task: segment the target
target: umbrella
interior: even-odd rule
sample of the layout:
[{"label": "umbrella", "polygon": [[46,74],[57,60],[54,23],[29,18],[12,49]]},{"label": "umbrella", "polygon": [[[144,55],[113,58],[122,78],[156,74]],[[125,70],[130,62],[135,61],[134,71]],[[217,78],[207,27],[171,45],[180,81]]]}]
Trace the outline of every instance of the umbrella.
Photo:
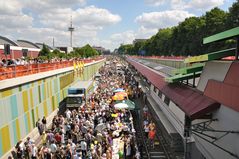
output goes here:
[{"label": "umbrella", "polygon": [[124,98],[125,97],[121,96],[116,95],[111,98],[114,100],[123,100]]},{"label": "umbrella", "polygon": [[119,92],[115,94],[112,98],[114,100],[124,100],[125,98],[129,98],[128,97],[127,93],[123,92]]},{"label": "umbrella", "polygon": [[126,91],[122,88],[117,88],[119,89],[116,89],[112,92],[116,93],[120,92],[124,92]]},{"label": "umbrella", "polygon": [[127,110],[128,109],[133,110],[137,110],[140,108],[138,107],[137,107],[133,101],[129,100],[124,100],[122,101],[115,101],[115,103],[119,104],[123,103],[121,104],[127,104],[128,106]]},{"label": "umbrella", "polygon": [[100,133],[103,129],[107,128],[105,124],[103,123],[98,124],[95,128],[95,130],[99,131]]},{"label": "umbrella", "polygon": [[127,109],[128,107],[129,106],[125,103],[117,103],[119,104],[115,104],[114,107],[116,109]]}]

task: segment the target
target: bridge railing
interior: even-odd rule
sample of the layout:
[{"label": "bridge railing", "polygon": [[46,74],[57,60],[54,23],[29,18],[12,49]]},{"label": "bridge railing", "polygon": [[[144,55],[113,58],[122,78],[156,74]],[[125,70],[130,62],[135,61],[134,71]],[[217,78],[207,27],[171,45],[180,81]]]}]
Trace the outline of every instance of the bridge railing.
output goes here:
[{"label": "bridge railing", "polygon": [[[38,73],[43,72],[59,69],[63,68],[72,67],[74,62],[75,61],[60,61],[62,62],[46,63],[40,63],[34,64],[20,65],[14,66],[0,67],[0,80],[10,79],[13,78],[29,75]],[[88,59],[84,59],[78,61],[85,64],[89,63],[103,59],[103,57],[98,57],[100,58]]]},{"label": "bridge railing", "polygon": [[155,59],[159,59],[174,60],[183,60],[188,57],[182,56],[132,56],[130,57],[141,58]]}]

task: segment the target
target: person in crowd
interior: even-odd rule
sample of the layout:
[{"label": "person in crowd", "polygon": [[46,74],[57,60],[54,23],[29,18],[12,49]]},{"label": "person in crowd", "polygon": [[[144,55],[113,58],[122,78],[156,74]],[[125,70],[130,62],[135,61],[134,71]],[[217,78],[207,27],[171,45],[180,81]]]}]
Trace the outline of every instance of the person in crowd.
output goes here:
[{"label": "person in crowd", "polygon": [[38,128],[39,135],[42,135],[44,130],[43,124],[39,121],[41,120],[39,118],[36,123],[36,127]]},{"label": "person in crowd", "polygon": [[47,117],[43,116],[42,121],[44,131],[48,130],[47,129],[46,125],[47,123],[46,118]]},{"label": "person in crowd", "polygon": [[43,133],[41,137],[41,142],[43,145],[47,145],[47,134],[44,130]]},{"label": "person in crowd", "polygon": [[156,131],[155,129],[150,129],[149,132],[148,136],[150,145],[154,150],[154,143],[155,139]]},{"label": "person in crowd", "polygon": [[82,158],[85,159],[86,159],[87,151],[87,144],[85,140],[83,140],[85,139],[81,140],[80,145],[82,154]]},{"label": "person in crowd", "polygon": [[[118,88],[123,88],[126,90],[130,90],[132,97],[138,97],[132,94],[137,94],[137,83],[132,81],[134,80],[131,74],[123,67],[124,73],[124,78],[120,78],[121,74],[116,73],[116,65],[113,61],[112,64],[104,67],[99,70],[101,76],[99,79],[98,88],[91,94],[89,94],[89,98],[85,98],[86,104],[79,109],[71,110],[67,109],[64,113],[54,116],[51,126],[48,130],[46,127],[46,118],[44,117],[35,122],[42,140],[38,150],[36,144],[31,144],[31,158],[39,158],[46,159],[50,158],[63,159],[71,159],[75,158],[88,159],[112,159],[116,155],[124,156],[128,159],[136,157],[136,147],[133,127],[131,114],[129,110],[119,109],[115,109],[114,104],[116,103],[112,99],[113,91]],[[22,149],[19,143],[16,149],[18,156],[23,158],[25,149],[24,144]],[[144,128],[146,137],[148,138],[150,129],[148,122]]]},{"label": "person in crowd", "polygon": [[156,129],[155,128],[155,123],[151,121],[149,125],[149,129],[152,130]]},{"label": "person in crowd", "polygon": [[147,124],[144,126],[144,130],[145,138],[148,138],[149,128],[149,124]]},{"label": "person in crowd", "polygon": [[148,115],[148,108],[146,104],[143,108],[143,114],[146,119]]},{"label": "person in crowd", "polygon": [[31,158],[32,159],[37,159],[37,148],[35,144],[33,142],[32,147],[31,155],[32,153]]}]

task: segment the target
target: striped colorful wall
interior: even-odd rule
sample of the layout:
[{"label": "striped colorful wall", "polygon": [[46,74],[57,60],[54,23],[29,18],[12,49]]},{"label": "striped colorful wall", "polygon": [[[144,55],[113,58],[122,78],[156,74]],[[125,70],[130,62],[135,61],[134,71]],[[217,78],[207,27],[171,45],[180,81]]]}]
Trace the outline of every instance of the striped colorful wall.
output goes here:
[{"label": "striped colorful wall", "polygon": [[0,91],[0,157],[11,149],[19,140],[24,138],[27,134],[31,132],[35,126],[35,121],[39,118],[50,115],[54,110],[58,108],[58,104],[67,96],[67,88],[70,84],[79,79],[82,80],[88,80],[93,77],[96,72],[102,66],[103,62],[99,62],[91,65],[85,66],[84,71],[82,74],[71,72],[61,74],[29,83],[21,85],[15,87]]}]

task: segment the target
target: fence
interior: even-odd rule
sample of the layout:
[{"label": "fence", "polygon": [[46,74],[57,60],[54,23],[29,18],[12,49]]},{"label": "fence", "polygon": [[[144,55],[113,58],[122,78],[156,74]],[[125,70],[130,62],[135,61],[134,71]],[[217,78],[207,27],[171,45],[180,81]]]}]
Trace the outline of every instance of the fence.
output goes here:
[{"label": "fence", "polygon": [[[61,61],[63,62],[48,63],[30,64],[24,65],[10,66],[4,67],[0,67],[0,80],[2,80],[19,77],[29,75],[38,73],[43,72],[59,69],[73,66],[73,61]],[[83,59],[79,61],[82,62],[85,64],[89,63],[103,59],[101,56],[100,58],[88,59]]]}]

